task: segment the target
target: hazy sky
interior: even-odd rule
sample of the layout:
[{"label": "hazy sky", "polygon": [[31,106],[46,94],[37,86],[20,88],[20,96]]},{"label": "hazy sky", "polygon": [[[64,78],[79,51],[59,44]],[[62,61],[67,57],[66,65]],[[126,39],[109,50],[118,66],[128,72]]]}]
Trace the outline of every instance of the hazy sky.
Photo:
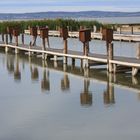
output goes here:
[{"label": "hazy sky", "polygon": [[140,0],[0,0],[0,12],[2,13],[15,12],[13,13],[26,12],[30,12],[47,11],[82,11],[89,10],[114,11],[140,11]]}]

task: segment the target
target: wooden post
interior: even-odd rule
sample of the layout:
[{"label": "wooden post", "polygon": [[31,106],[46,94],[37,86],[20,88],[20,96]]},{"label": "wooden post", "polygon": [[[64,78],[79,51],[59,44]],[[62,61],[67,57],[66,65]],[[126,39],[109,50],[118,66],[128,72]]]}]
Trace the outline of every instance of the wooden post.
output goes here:
[{"label": "wooden post", "polygon": [[109,61],[112,60],[113,60],[113,43],[109,43],[108,49],[108,53],[109,67],[109,72],[113,72],[113,64]]},{"label": "wooden post", "polygon": [[9,35],[10,43],[12,43],[12,34],[10,33]]},{"label": "wooden post", "polygon": [[137,50],[137,59],[140,59],[140,43],[138,43]]},{"label": "wooden post", "polygon": [[1,34],[2,40],[3,43],[4,41],[4,33]]},{"label": "wooden post", "polygon": [[42,50],[46,50],[46,47],[45,38],[42,38],[42,42],[43,46]]},{"label": "wooden post", "polygon": [[122,32],[122,28],[120,26],[119,28],[119,34],[123,33]]},{"label": "wooden post", "polygon": [[133,36],[134,31],[133,30],[133,26],[129,26],[131,27],[131,33]]},{"label": "wooden post", "polygon": [[8,44],[8,34],[6,34],[6,41],[5,39],[6,42],[4,43]]},{"label": "wooden post", "polygon": [[65,54],[67,54],[68,48],[67,44],[67,40],[68,39],[64,40],[64,50],[63,50]]},{"label": "wooden post", "polygon": [[24,34],[23,32],[21,36],[22,44],[24,44]]},{"label": "wooden post", "polygon": [[89,42],[84,42],[83,45],[83,55],[88,56],[89,50]]},{"label": "wooden post", "polygon": [[18,47],[18,36],[15,36],[16,47],[17,45]]},{"label": "wooden post", "polygon": [[50,48],[49,38],[50,37],[46,38],[46,40],[48,44],[48,48]]},{"label": "wooden post", "polygon": [[[67,39],[65,39],[64,42],[64,46],[63,53],[66,54],[67,54],[68,48],[67,43]],[[67,57],[65,55],[64,58],[62,59],[64,59],[63,63],[66,64],[67,64]]]},{"label": "wooden post", "polygon": [[36,44],[36,42],[37,36],[33,36],[33,41],[32,46],[35,46]]}]

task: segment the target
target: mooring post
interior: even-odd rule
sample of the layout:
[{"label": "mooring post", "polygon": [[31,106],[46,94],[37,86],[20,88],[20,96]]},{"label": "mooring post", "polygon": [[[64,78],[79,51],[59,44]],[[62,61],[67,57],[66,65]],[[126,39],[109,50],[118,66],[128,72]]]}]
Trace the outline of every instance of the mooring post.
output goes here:
[{"label": "mooring post", "polygon": [[131,34],[133,35],[134,33],[133,26],[134,25],[130,26],[131,30]]},{"label": "mooring post", "polygon": [[119,30],[119,34],[122,34],[122,27],[120,25]]},{"label": "mooring post", "polygon": [[140,43],[138,43],[137,48],[137,59],[140,59]]},{"label": "mooring post", "polygon": [[6,54],[9,50],[9,47],[7,46],[8,44],[8,34],[6,32],[5,37],[5,41],[6,45],[5,50]]},{"label": "mooring post", "polygon": [[[88,56],[89,52],[89,41],[91,41],[91,30],[89,29],[81,29],[79,32],[79,39],[83,44],[83,54],[84,56]],[[83,67],[89,67],[88,59],[83,59]]]},{"label": "mooring post", "polygon": [[107,70],[110,72],[114,71],[113,70],[113,66],[112,63],[110,67],[109,60],[111,58],[113,58],[113,46],[111,45],[110,47],[110,45],[113,40],[113,30],[112,29],[108,29],[106,28],[102,30],[102,39],[106,41],[106,48],[107,52],[106,50],[107,54]]},{"label": "mooring post", "polygon": [[[14,30],[13,28],[13,36],[15,37],[15,41],[17,47],[18,45],[18,36],[20,35],[20,31],[19,28],[15,28]],[[15,53],[18,54],[19,53],[19,49],[17,48],[15,48]]]},{"label": "mooring post", "polygon": [[38,28],[40,29],[40,36],[42,39],[42,46],[43,44],[42,50],[46,50],[46,40],[48,43],[48,48],[49,46],[49,38],[48,31],[49,31],[48,27],[42,27]]},{"label": "mooring post", "polygon": [[36,44],[36,41],[38,33],[37,31],[37,27],[30,27],[30,35],[34,36],[33,37],[32,47],[33,46],[37,45]]},{"label": "mooring post", "polygon": [[2,40],[2,42],[6,41],[4,39],[4,33],[1,34]]},{"label": "mooring post", "polygon": [[5,43],[8,44],[8,34],[6,32],[6,36],[5,34],[6,38],[5,42],[6,41]]},{"label": "mooring post", "polygon": [[[67,44],[67,40],[68,39],[64,40],[64,54],[67,54],[68,48]],[[67,64],[67,57],[65,55],[64,60],[64,62],[62,63]]]},{"label": "mooring post", "polygon": [[22,43],[24,46],[24,33],[22,33],[21,36]]},{"label": "mooring post", "polygon": [[108,69],[109,67],[109,72],[112,73],[114,69],[113,68],[113,64],[111,63],[111,59],[112,61],[114,56],[113,55],[113,43],[109,43],[108,50],[108,57],[109,63],[108,61],[109,64]]},{"label": "mooring post", "polygon": [[[68,50],[68,45],[67,41],[68,35],[68,28],[66,27],[62,27],[64,28],[60,28],[60,37],[62,37],[64,42],[63,53],[66,54],[67,54]],[[67,64],[67,56],[64,56],[63,59],[63,63],[66,64]]]},{"label": "mooring post", "polygon": [[[48,49],[50,47],[49,44],[49,33],[48,35],[49,30],[48,27],[39,27],[40,31],[40,36],[42,39],[42,50],[45,51],[46,49],[46,40],[48,44]],[[43,52],[42,55],[43,60],[44,59],[48,59],[47,58],[46,56],[48,55]]]},{"label": "mooring post", "polygon": [[12,40],[13,36],[12,38],[13,31],[13,27],[12,26],[8,26],[7,29],[7,33],[9,36],[10,43],[12,43]]}]

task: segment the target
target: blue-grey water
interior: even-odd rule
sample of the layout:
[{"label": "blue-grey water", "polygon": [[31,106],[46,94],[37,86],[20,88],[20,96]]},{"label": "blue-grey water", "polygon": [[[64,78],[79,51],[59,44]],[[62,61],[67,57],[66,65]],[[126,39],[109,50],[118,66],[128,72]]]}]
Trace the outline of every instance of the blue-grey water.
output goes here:
[{"label": "blue-grey water", "polygon": [[100,17],[96,18],[79,18],[79,20],[96,20],[103,23],[107,23],[118,24],[135,24],[135,23],[139,24],[140,22],[140,17]]},{"label": "blue-grey water", "polygon": [[[0,140],[45,140],[43,139],[52,140],[89,140],[93,139],[98,140],[109,140],[107,139],[116,140],[138,140],[140,137],[140,125],[139,121],[140,111],[139,112],[140,104],[140,80],[139,76],[133,77],[129,74],[119,74],[107,77],[106,71],[102,71],[94,68],[89,71],[89,76],[84,76],[84,70],[80,68],[79,61],[78,59],[74,68],[71,65],[70,59],[68,65],[64,67],[61,61],[59,62],[57,68],[52,61],[44,61],[39,58],[37,59],[33,57],[31,58],[22,54],[20,55],[15,55],[12,53],[5,53],[4,51],[0,51]],[[137,43],[119,42],[114,42],[115,50],[115,55],[128,56],[136,57],[136,53]],[[93,52],[105,54],[105,42],[98,40],[92,40],[90,43],[90,51]],[[81,50],[82,45],[78,39],[69,39],[69,49]],[[63,44],[62,38],[51,37],[50,40],[51,47],[58,48],[62,48]],[[25,43],[29,43],[30,39],[27,35]],[[115,80],[109,80],[109,77],[113,77]],[[37,44],[41,43],[39,38],[38,38]]]}]

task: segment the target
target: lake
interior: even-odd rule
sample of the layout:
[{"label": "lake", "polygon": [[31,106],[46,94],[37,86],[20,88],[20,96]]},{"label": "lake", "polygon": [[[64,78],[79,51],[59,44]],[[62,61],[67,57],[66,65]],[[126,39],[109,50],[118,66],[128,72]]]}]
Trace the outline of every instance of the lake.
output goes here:
[{"label": "lake", "polygon": [[[128,140],[136,140],[140,138],[140,125],[139,121],[140,111],[139,112],[140,104],[140,80],[139,76],[135,77],[131,77],[131,74],[123,74],[109,75],[101,68],[96,67],[89,70],[89,76],[84,76],[84,69],[80,68],[80,64],[79,60],[76,60],[76,66],[71,66],[71,60],[69,59],[67,67],[63,65],[61,59],[56,66],[52,60],[44,61],[40,58],[30,57],[23,55],[15,55],[11,53],[6,54],[5,52],[0,51],[0,96],[0,140],[42,140],[46,139],[51,140],[70,140],[74,139],[79,140],[87,140],[96,139],[100,140],[104,139],[119,140],[117,139]],[[116,41],[114,43],[116,56],[117,55],[136,57],[136,49],[137,43],[120,42]],[[105,41],[93,40],[90,43],[90,51],[98,53],[105,53]],[[69,39],[69,49],[81,50],[82,45],[78,39]],[[51,47],[58,48],[62,47],[63,43],[62,39],[55,37],[51,37],[50,40]],[[29,43],[30,38],[26,35],[26,43]],[[36,43],[40,43],[39,37]]]},{"label": "lake", "polygon": [[100,17],[96,18],[79,18],[79,20],[96,20],[102,23],[106,23],[117,24],[137,24],[135,23],[139,24],[140,22],[140,17]]}]

